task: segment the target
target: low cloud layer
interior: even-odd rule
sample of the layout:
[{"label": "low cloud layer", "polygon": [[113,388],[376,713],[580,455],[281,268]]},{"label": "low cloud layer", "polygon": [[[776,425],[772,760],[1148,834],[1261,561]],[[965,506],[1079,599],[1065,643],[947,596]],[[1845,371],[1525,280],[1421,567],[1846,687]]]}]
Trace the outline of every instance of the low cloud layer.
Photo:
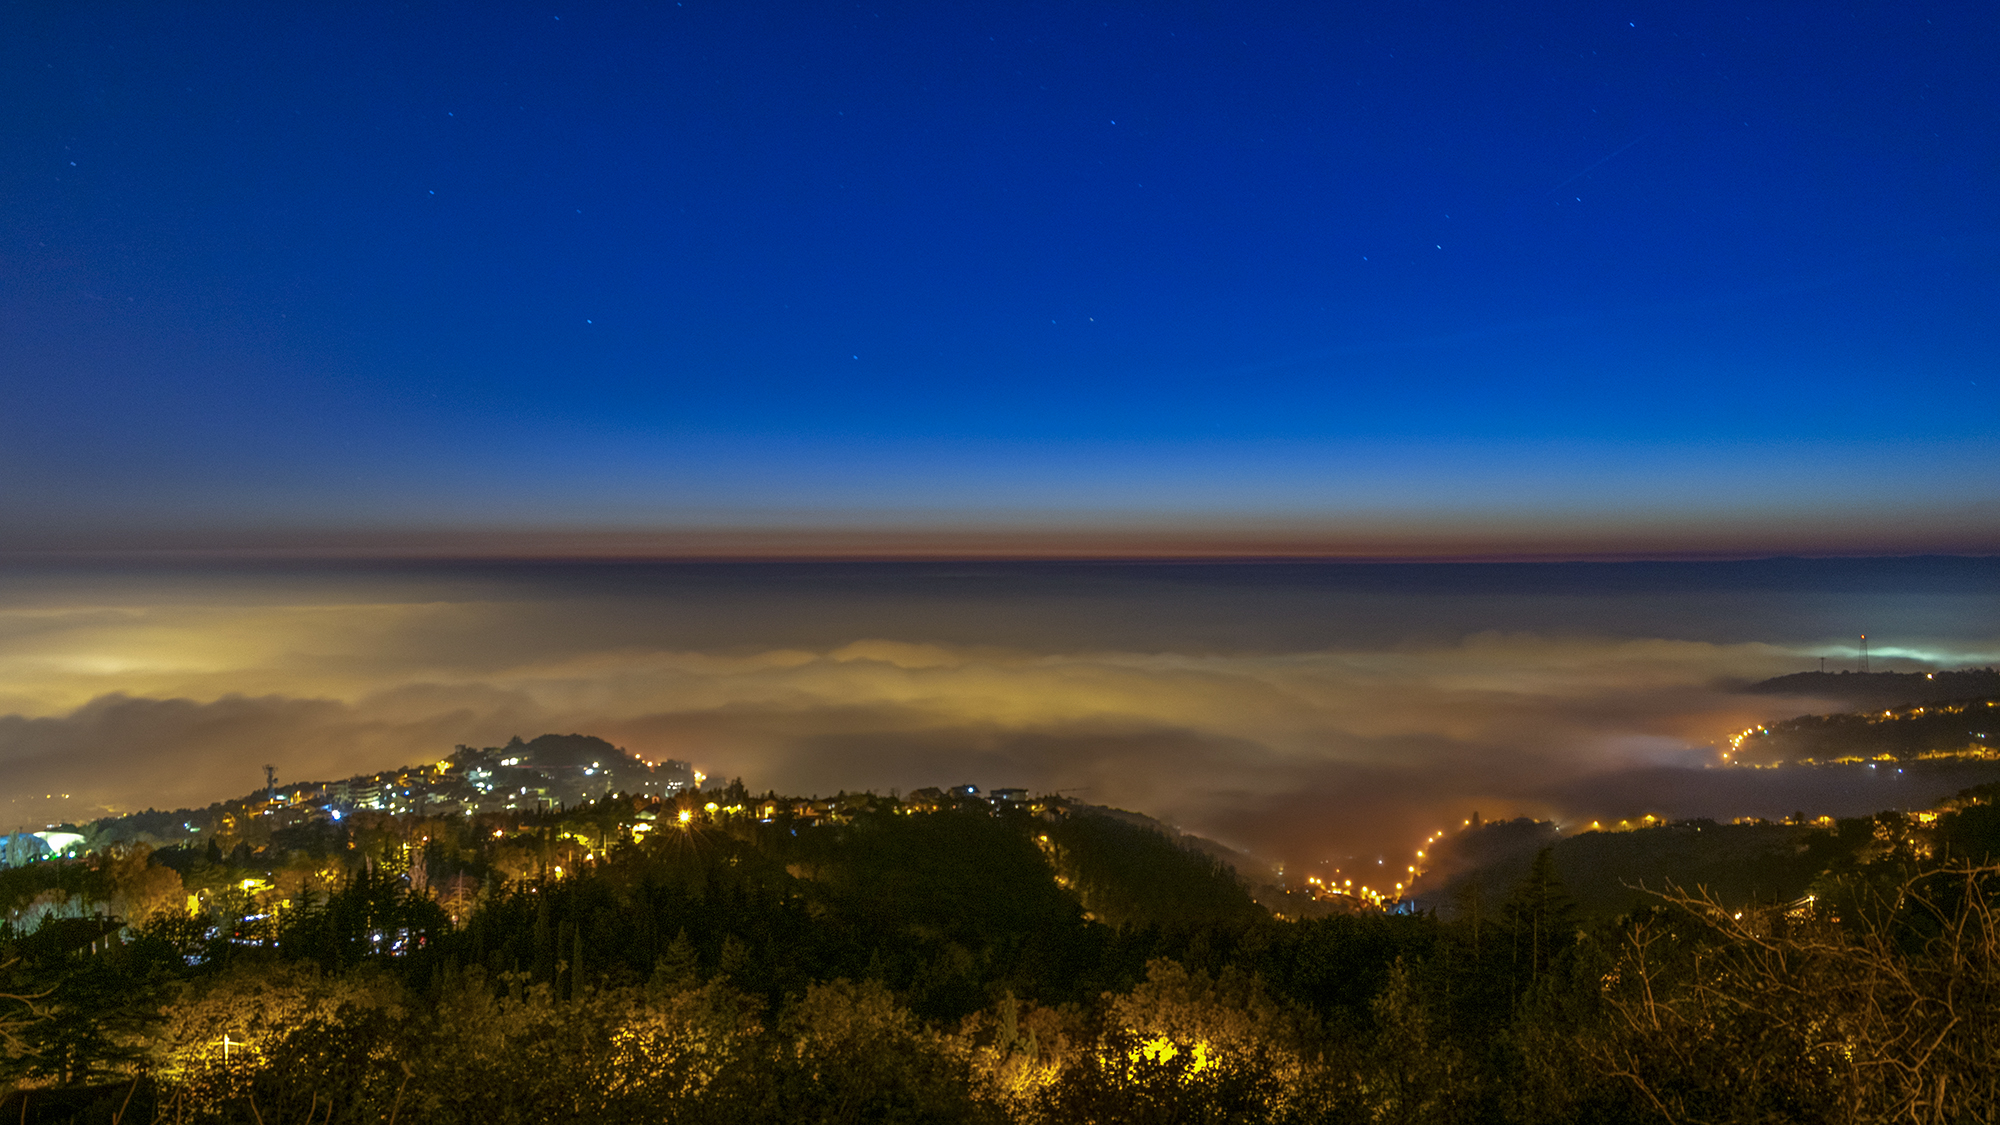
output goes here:
[{"label": "low cloud layer", "polygon": [[[1643,811],[1729,816],[1839,796],[1713,768],[1713,744],[1743,725],[1808,709],[1813,702],[1741,695],[1733,685],[1802,667],[1810,650],[1780,627],[1772,640],[1746,639],[1734,619],[1668,636],[1634,634],[1667,614],[1658,595],[1607,602],[1601,593],[1536,594],[1544,627],[1448,630],[1436,596],[1401,635],[1383,621],[1392,594],[1362,591],[1337,604],[1295,597],[1300,610],[1348,614],[1361,643],[1302,646],[1283,597],[1195,590],[1176,600],[1110,584],[933,596],[922,590],[801,589],[769,576],[748,586],[651,589],[316,576],[262,584],[238,576],[136,580],[129,575],[25,588],[0,615],[0,817],[31,823],[117,809],[205,804],[255,788],[268,761],[287,779],[328,778],[439,757],[457,743],[490,744],[546,731],[595,733],[650,757],[679,757],[758,789],[819,793],[966,783],[1023,786],[1147,812],[1294,866],[1406,852],[1424,835],[1471,813],[1579,818]],[[1521,594],[1487,589],[1461,594],[1456,620],[1519,626]],[[1978,636],[1933,642],[1977,651]]]}]

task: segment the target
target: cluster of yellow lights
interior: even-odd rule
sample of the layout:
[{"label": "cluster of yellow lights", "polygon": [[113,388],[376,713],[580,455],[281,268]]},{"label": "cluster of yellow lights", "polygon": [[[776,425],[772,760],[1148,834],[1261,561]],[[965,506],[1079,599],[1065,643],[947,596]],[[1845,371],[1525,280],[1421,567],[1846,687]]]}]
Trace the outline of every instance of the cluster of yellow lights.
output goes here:
[{"label": "cluster of yellow lights", "polygon": [[[1169,1062],[1183,1053],[1180,1047],[1164,1034],[1142,1041],[1128,1052],[1128,1060],[1133,1063],[1145,1061],[1163,1064]],[[1186,1076],[1191,1077],[1217,1065],[1215,1053],[1206,1040],[1196,1042],[1188,1051],[1191,1059]]]},{"label": "cluster of yellow lights", "polygon": [[1722,757],[1725,762],[1735,753],[1739,751],[1743,742],[1753,736],[1768,735],[1768,730],[1764,725],[1746,728],[1730,737],[1729,742],[1730,749],[1722,753]]},{"label": "cluster of yellow lights", "polygon": [[1666,824],[1663,818],[1648,814],[1636,819],[1620,819],[1611,828],[1606,828],[1603,822],[1596,820],[1590,821],[1589,830],[1596,831],[1626,831]]},{"label": "cluster of yellow lights", "polygon": [[[1357,886],[1353,879],[1322,880],[1319,876],[1309,876],[1306,881],[1314,890],[1313,898],[1345,897],[1359,900],[1373,906],[1384,907],[1390,900],[1388,896],[1365,885]],[[1403,886],[1399,882],[1398,891]]]},{"label": "cluster of yellow lights", "polygon": [[[1769,735],[1767,727],[1759,726],[1744,729],[1729,738],[1730,750],[1724,752],[1722,756],[1726,759],[1739,750],[1743,742],[1752,736]],[[1935,707],[1940,713],[1949,714],[1963,713],[1968,707],[1962,705]],[[1870,722],[1882,719],[1893,719],[1897,717],[1897,712],[1890,710],[1881,711],[1879,718],[1871,717]],[[1910,716],[1926,714],[1927,707],[1915,707],[1906,712]],[[1987,701],[1984,706],[1991,707],[1996,706],[1994,701]]]},{"label": "cluster of yellow lights", "polygon": [[[1401,900],[1403,894],[1425,870],[1423,865],[1429,854],[1429,849],[1448,834],[1446,829],[1440,829],[1427,836],[1415,850],[1416,863],[1406,865],[1407,882],[1395,882],[1392,892],[1379,891],[1365,884],[1357,885],[1352,878],[1341,879],[1338,869],[1331,880],[1309,875],[1306,880],[1314,898],[1343,897],[1354,899],[1379,908],[1385,907]],[[1469,819],[1463,822],[1467,827],[1471,823]]]},{"label": "cluster of yellow lights", "polygon": [[[1415,855],[1419,863],[1411,867],[1412,874],[1421,874],[1420,868],[1424,860],[1428,858],[1428,850],[1445,837],[1446,829],[1440,829],[1429,835],[1416,850]],[[1465,825],[1469,827],[1469,817]]]},{"label": "cluster of yellow lights", "polygon": [[[1934,710],[1941,714],[1960,714],[1979,706],[1993,708],[2000,705],[2000,701],[1988,700],[1981,703],[1915,706],[1901,711],[1885,710],[1876,715],[1865,716],[1870,723],[1920,716]],[[1738,732],[1728,739],[1729,749],[1721,754],[1722,761],[1728,762],[1741,748],[1744,742],[1753,737],[1770,735],[1766,726],[1754,726]],[[1964,751],[1935,752],[1919,756],[1942,758],[1973,757],[1987,757],[1982,748],[1972,747]],[[1865,760],[1857,757],[1849,756],[1832,760],[1835,765]],[[1876,761],[1898,760],[1894,754],[1877,755]],[[1801,764],[1818,764],[1812,759],[1801,759]]]}]

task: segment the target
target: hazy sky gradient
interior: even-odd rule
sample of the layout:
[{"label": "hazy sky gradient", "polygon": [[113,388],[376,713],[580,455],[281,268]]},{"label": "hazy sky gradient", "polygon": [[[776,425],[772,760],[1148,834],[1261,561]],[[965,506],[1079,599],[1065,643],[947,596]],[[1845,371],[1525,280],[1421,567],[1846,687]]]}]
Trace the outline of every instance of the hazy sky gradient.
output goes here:
[{"label": "hazy sky gradient", "polygon": [[933,553],[982,528],[1016,537],[1016,553],[1263,552],[1275,538],[1305,553],[1401,555],[1998,551],[2000,226],[1989,190],[2000,165],[2000,16],[1991,4],[1143,5],[671,4],[189,9],[94,3],[8,8],[0,35],[0,550],[367,546],[573,554],[573,535],[738,532],[833,534],[851,553]]}]

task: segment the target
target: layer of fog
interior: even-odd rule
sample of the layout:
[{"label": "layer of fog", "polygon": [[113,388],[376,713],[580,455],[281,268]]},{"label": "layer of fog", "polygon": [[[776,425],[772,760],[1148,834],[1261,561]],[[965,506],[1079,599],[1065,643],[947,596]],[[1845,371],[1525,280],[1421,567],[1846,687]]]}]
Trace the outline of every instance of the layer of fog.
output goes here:
[{"label": "layer of fog", "polygon": [[1993,652],[1993,568],[1866,571],[1827,563],[1671,569],[786,567],[13,572],[0,613],[0,816],[27,824],[122,808],[196,806],[251,790],[269,761],[284,779],[329,778],[439,757],[457,743],[489,745],[546,731],[595,733],[647,756],[687,758],[707,772],[786,793],[962,784],[1022,786],[1137,810],[1294,865],[1407,850],[1426,833],[1467,816],[1781,815],[1806,802],[1934,800],[1884,786],[1851,794],[1714,769],[1716,743],[1743,726],[1815,708],[1816,701],[1739,695],[1741,683],[1850,657],[1838,640],[1857,618],[1884,644],[1949,665]]}]

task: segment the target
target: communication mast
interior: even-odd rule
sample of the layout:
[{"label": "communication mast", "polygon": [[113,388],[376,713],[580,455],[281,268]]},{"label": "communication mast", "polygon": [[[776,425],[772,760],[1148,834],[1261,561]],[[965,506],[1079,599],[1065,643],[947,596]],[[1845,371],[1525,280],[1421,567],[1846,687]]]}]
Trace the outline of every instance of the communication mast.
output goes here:
[{"label": "communication mast", "polygon": [[267,763],[263,768],[265,776],[268,802],[275,804],[277,800],[275,790],[275,767]]},{"label": "communication mast", "polygon": [[1867,640],[1867,636],[1864,634],[1860,636],[1861,648],[1861,654],[1863,666],[1862,670],[1864,674],[1869,673],[1869,662]]}]

